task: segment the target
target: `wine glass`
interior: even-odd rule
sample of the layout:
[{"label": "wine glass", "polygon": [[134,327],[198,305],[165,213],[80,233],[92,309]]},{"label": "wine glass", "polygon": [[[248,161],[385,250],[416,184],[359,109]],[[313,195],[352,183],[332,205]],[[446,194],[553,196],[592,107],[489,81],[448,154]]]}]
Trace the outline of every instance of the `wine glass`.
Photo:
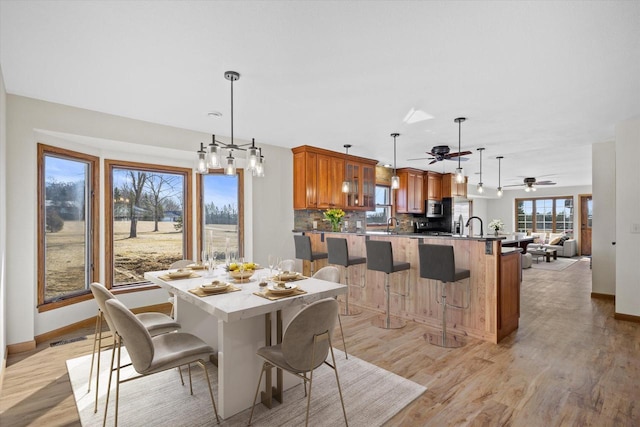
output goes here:
[{"label": "wine glass", "polygon": [[277,261],[277,256],[272,254],[271,254],[269,255],[268,256],[268,263],[270,270],[270,276],[273,276],[273,269],[276,265]]},{"label": "wine glass", "polygon": [[238,261],[238,269],[240,273],[240,280],[241,284],[244,278],[244,274],[245,268],[244,259],[242,256]]}]

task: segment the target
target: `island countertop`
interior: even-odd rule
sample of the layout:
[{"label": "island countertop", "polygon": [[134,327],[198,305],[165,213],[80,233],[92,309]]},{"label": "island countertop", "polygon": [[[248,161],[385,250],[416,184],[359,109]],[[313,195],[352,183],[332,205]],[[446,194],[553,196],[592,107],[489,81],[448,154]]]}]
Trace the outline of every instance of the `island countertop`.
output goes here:
[{"label": "island countertop", "polygon": [[380,231],[348,232],[320,231],[322,230],[303,230],[295,229],[291,232],[300,233],[307,235],[315,234],[324,235],[370,236],[374,236],[397,237],[415,239],[445,239],[449,240],[453,239],[460,240],[489,241],[497,241],[507,239],[507,236],[499,236],[459,235],[453,234],[449,235],[445,234],[441,235],[432,235],[420,233],[402,233]]}]

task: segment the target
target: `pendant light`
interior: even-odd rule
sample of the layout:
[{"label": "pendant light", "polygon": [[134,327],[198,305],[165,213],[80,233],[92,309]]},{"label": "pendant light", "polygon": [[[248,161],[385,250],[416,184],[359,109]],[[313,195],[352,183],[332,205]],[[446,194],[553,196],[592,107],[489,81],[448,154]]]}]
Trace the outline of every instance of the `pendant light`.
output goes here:
[{"label": "pendant light", "polygon": [[[247,171],[252,172],[253,176],[260,177],[264,177],[264,158],[261,153],[261,149],[255,145],[255,138],[248,148],[241,148],[247,144],[242,146],[236,145],[234,141],[234,100],[233,83],[240,79],[240,73],[233,71],[226,71],[224,74],[225,78],[231,82],[231,139],[230,143],[224,143],[215,139],[215,135],[212,135],[212,141],[209,145],[209,149],[205,151],[202,143],[199,151],[196,166],[197,173],[206,173],[208,169],[224,167],[224,175],[236,175],[236,169],[235,159],[233,154],[234,150],[238,150],[247,151]],[[219,148],[225,148],[229,150],[225,162],[222,161],[222,154]],[[205,165],[200,164],[204,158]]]},{"label": "pendant light", "polygon": [[497,156],[496,158],[498,159],[499,163],[499,177],[498,175],[499,181],[497,191],[497,195],[498,197],[502,197],[503,195],[503,190],[501,186],[501,159],[505,158],[502,156]]},{"label": "pendant light", "polygon": [[479,151],[480,155],[480,179],[478,184],[477,185],[477,191],[480,195],[481,194],[484,192],[482,178],[482,152],[486,149],[484,148],[478,148],[477,151]]},{"label": "pendant light", "polygon": [[397,189],[400,187],[399,178],[396,173],[396,138],[401,134],[397,133],[391,133],[393,134],[389,135],[393,137],[394,145],[394,158],[393,171],[393,175],[391,179],[391,189]]},{"label": "pendant light", "polygon": [[461,167],[461,161],[459,153],[461,152],[461,123],[467,119],[463,117],[459,117],[459,118],[454,119],[454,122],[458,123],[459,127],[459,136],[458,159],[458,167],[455,171],[455,178],[457,183],[460,184],[464,183],[464,177],[463,170]]},{"label": "pendant light", "polygon": [[346,163],[347,161],[346,157],[348,157],[348,151],[351,146],[351,144],[345,144],[344,147],[346,149],[345,166],[345,175],[344,180],[342,184],[342,192],[347,194],[351,193],[351,183],[347,175],[347,167]]}]

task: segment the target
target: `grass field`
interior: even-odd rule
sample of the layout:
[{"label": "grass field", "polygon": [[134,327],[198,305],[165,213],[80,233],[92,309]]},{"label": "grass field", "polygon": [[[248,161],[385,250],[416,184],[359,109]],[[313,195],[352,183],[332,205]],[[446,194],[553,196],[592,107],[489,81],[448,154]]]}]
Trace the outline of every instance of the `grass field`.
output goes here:
[{"label": "grass field", "polygon": [[[152,232],[154,223],[150,221],[138,221],[137,238],[129,238],[130,221],[119,221],[114,223],[114,230],[115,284],[123,284],[144,282],[143,272],[165,269],[173,262],[182,259],[182,232],[174,229],[172,222],[159,222],[159,232]],[[84,277],[84,264],[85,250],[84,223],[80,221],[66,221],[62,230],[56,233],[47,233],[46,270],[47,286],[45,292],[45,299],[50,299],[72,292],[84,290],[89,286]],[[237,232],[235,225],[210,225],[206,227],[207,239],[212,241],[216,250],[223,251],[227,237],[234,246],[229,249],[237,249]]]}]

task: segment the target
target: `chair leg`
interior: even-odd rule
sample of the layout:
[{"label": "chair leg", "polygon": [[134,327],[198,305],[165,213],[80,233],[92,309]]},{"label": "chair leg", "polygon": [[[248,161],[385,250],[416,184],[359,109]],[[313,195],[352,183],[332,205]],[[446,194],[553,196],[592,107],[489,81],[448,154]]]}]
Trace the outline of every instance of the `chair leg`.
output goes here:
[{"label": "chair leg", "polygon": [[453,335],[447,336],[447,325],[446,316],[448,303],[447,300],[446,282],[441,282],[442,287],[440,304],[442,305],[442,330],[440,334],[427,334],[430,344],[446,348],[456,348],[460,347],[464,344],[457,336]]},{"label": "chair leg", "polygon": [[361,311],[350,308],[349,303],[349,295],[350,291],[349,278],[349,267],[345,267],[345,284],[347,287],[347,292],[345,295],[345,308],[343,312],[340,314],[347,316],[349,316],[361,314]]},{"label": "chair leg", "polygon": [[109,373],[108,384],[105,405],[105,411],[103,421],[103,427],[105,427],[106,423],[110,394],[112,378],[114,362],[116,352],[117,340],[116,336],[114,334],[114,340],[112,352],[110,368]]},{"label": "chair leg", "polygon": [[259,380],[257,385],[253,403],[248,424],[249,425],[251,425],[252,419],[253,414],[257,399],[263,374],[266,368],[267,362],[264,362],[260,373]]},{"label": "chair leg", "polygon": [[344,350],[345,354],[345,358],[348,359],[348,355],[347,350],[345,338],[341,321],[341,317],[339,313],[338,315],[338,318],[341,334],[343,342]]},{"label": "chair leg", "polygon": [[188,367],[189,380],[190,386],[190,394],[193,395],[192,380],[191,369],[191,365],[189,362]]},{"label": "chair leg", "polygon": [[[101,357],[100,357],[102,345],[101,346],[102,334],[102,320],[104,316],[102,312],[99,310],[98,321],[99,325],[98,340],[98,352],[96,374],[96,387],[95,394],[94,413],[97,413],[98,400],[99,390],[100,366],[100,362]],[[92,366],[93,364],[93,355],[92,357]],[[94,355],[95,357],[95,350]],[[91,378],[91,372],[90,375]]]},{"label": "chair leg", "polygon": [[94,331],[94,335],[93,350],[90,368],[88,386],[87,393],[89,393],[91,384],[93,369],[95,356],[96,352],[96,348],[100,319],[100,310],[98,310],[98,313],[96,317],[96,322]]},{"label": "chair leg", "polygon": [[348,423],[344,404],[343,397],[339,380],[337,365],[336,363],[334,354],[330,338],[329,339],[329,347],[331,352],[332,362],[338,388],[345,421],[345,425],[348,427]]},{"label": "chair leg", "polygon": [[206,366],[204,361],[201,361],[200,364],[202,367],[205,373],[205,375],[207,382],[212,403],[212,404],[216,418],[217,423],[219,423],[220,422],[213,394],[209,376],[207,367]]}]

